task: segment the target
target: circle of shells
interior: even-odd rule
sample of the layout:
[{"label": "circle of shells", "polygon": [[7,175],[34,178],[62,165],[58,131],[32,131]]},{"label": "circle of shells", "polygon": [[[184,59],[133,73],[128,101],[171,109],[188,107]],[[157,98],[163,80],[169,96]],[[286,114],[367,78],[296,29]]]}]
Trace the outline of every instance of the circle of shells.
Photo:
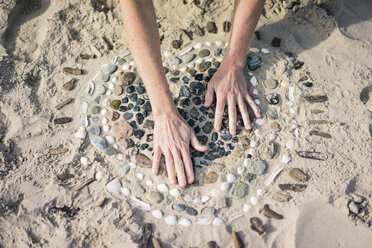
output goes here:
[{"label": "circle of shells", "polygon": [[[201,142],[209,147],[209,151],[205,153],[192,151],[193,162],[199,183],[210,184],[220,183],[220,188],[213,187],[207,195],[182,193],[178,188],[171,188],[165,183],[156,184],[150,179],[145,180],[145,176],[138,167],[151,168],[152,134],[154,124],[151,114],[151,106],[142,81],[136,71],[136,67],[128,49],[113,58],[110,64],[104,64],[99,72],[88,82],[87,95],[82,104],[83,124],[75,134],[76,139],[84,139],[88,133],[91,143],[96,149],[120,162],[135,156],[136,160],[118,167],[124,176],[130,173],[139,181],[145,181],[146,186],[158,191],[148,191],[138,183],[131,184],[127,178],[115,178],[107,181],[106,188],[112,194],[120,192],[130,199],[132,207],[151,213],[154,218],[163,219],[167,225],[178,224],[187,227],[193,224],[208,225],[219,225],[236,220],[252,209],[267,192],[265,188],[269,186],[283,169],[283,166],[291,161],[290,153],[282,153],[281,164],[277,165],[267,177],[262,188],[257,189],[243,206],[242,209],[211,218],[200,217],[206,214],[210,200],[215,198],[215,209],[227,208],[227,195],[234,199],[244,199],[248,195],[248,186],[244,181],[248,182],[268,171],[268,164],[259,157],[254,162],[255,154],[264,138],[260,130],[265,123],[263,119],[255,119],[252,133],[240,128],[237,129],[238,136],[231,137],[228,130],[227,113],[224,114],[224,129],[219,133],[213,131],[214,106],[208,109],[203,106],[206,86],[218,68],[228,44],[222,41],[206,42],[190,46],[179,52],[177,56],[167,51],[163,53],[165,72],[171,88],[178,92],[174,99],[180,113],[194,130]],[[249,76],[250,92],[254,97],[257,105],[261,105],[258,88],[260,80],[253,74],[261,65],[260,56],[269,56],[271,52],[267,49],[249,48],[252,55]],[[268,159],[279,156],[275,140],[280,129],[279,123],[271,126],[272,133],[266,135],[270,143],[264,150]],[[154,206],[163,201],[161,194],[169,194],[175,201],[171,208],[179,214],[165,216],[159,207]],[[287,89],[289,110],[290,114],[294,115],[296,106],[293,86],[281,85]],[[264,84],[271,92],[279,85],[274,79],[267,79]],[[273,108],[265,114],[272,120],[278,119],[278,114]],[[142,199],[145,193],[153,195],[156,199],[154,204]],[[267,100],[272,105],[277,105],[278,98],[273,92]],[[294,119],[291,131],[294,137],[298,136],[299,128]],[[286,144],[287,152],[295,147],[295,140],[289,140]],[[103,180],[105,171],[98,171],[94,178],[99,181]],[[81,156],[81,163],[88,164],[90,159]],[[230,165],[229,174],[224,169],[225,165]],[[169,205],[173,202],[167,198],[164,202]],[[195,208],[199,208],[204,207],[200,214]],[[231,165],[240,164],[236,169]],[[238,126],[242,126],[241,120]]]}]

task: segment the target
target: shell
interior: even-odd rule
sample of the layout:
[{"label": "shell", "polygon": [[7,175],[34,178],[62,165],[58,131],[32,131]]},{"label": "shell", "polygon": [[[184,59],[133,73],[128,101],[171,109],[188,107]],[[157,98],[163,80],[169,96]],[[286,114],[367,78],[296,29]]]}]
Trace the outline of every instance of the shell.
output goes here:
[{"label": "shell", "polygon": [[174,188],[169,191],[169,192],[171,196],[176,197],[180,196],[180,192],[179,189],[175,188]]},{"label": "shell", "polygon": [[94,85],[93,81],[89,81],[88,85],[87,92],[88,95],[92,95],[94,91],[95,87],[95,83]]},{"label": "shell", "polygon": [[102,120],[102,124],[104,124],[104,125],[108,123],[108,119],[105,117],[103,117]]},{"label": "shell", "polygon": [[197,43],[193,46],[195,49],[201,49],[199,48],[203,47],[203,43],[199,42]]},{"label": "shell", "polygon": [[278,134],[276,132],[272,132],[274,133],[271,133],[269,138],[271,142],[272,141],[273,141],[277,138]]},{"label": "shell", "polygon": [[250,165],[250,159],[249,158],[245,158],[243,164],[246,168],[247,167]]},{"label": "shell", "polygon": [[84,127],[80,127],[78,131],[75,133],[75,137],[81,139],[85,139],[86,135],[86,131]]},{"label": "shell", "polygon": [[185,227],[187,227],[191,226],[192,222],[188,219],[186,218],[184,218],[180,220],[179,223],[181,225]]},{"label": "shell", "polygon": [[194,198],[193,202],[196,204],[201,204],[202,202],[203,201],[199,198]]},{"label": "shell", "polygon": [[290,155],[288,154],[284,154],[282,157],[282,162],[286,164],[288,164],[292,159]]},{"label": "shell", "polygon": [[114,179],[108,183],[107,182],[106,188],[110,193],[114,193],[118,191],[121,187],[121,183],[119,179],[116,178]]},{"label": "shell", "polygon": [[145,182],[147,186],[153,186],[153,181],[149,180],[148,180]]},{"label": "shell", "polygon": [[252,196],[250,199],[252,205],[256,205],[258,203],[259,199],[259,197],[257,196]]},{"label": "shell", "polygon": [[205,61],[204,60],[203,58],[199,58],[195,60],[196,65],[197,64],[199,64]]},{"label": "shell", "polygon": [[294,140],[290,140],[286,142],[286,148],[290,149],[288,150],[293,150],[295,146],[295,141]]},{"label": "shell", "polygon": [[137,198],[133,196],[131,198],[132,202],[132,206],[146,212],[148,212],[152,209],[151,208],[150,204],[147,203],[142,201]]},{"label": "shell", "polygon": [[221,185],[221,191],[228,191],[226,190],[230,187],[230,183],[226,182],[222,182]]},{"label": "shell", "polygon": [[106,115],[108,111],[106,109],[102,109],[100,113],[102,115]]},{"label": "shell", "polygon": [[193,197],[189,195],[185,195],[183,199],[187,202],[189,202],[187,203],[193,202]]},{"label": "shell", "polygon": [[257,195],[260,196],[264,195],[265,191],[266,190],[261,189],[257,189]]},{"label": "shell", "polygon": [[243,207],[243,211],[245,212],[249,211],[252,207],[250,204],[244,204]]},{"label": "shell", "polygon": [[168,57],[172,55],[171,54],[169,51],[164,51],[163,53],[164,57]]},{"label": "shell", "polygon": [[252,76],[250,80],[251,85],[254,87],[258,86],[258,82],[256,77]]},{"label": "shell", "polygon": [[92,81],[94,81],[100,76],[101,72],[99,72],[101,71],[97,72],[95,76],[93,77]]},{"label": "shell", "polygon": [[236,180],[236,176],[234,174],[231,173],[227,174],[227,175],[226,179],[228,183],[232,183]]},{"label": "shell", "polygon": [[84,165],[87,165],[89,163],[89,159],[88,158],[83,156],[83,157],[80,158],[80,162]]},{"label": "shell", "polygon": [[177,217],[174,215],[170,215],[166,217],[165,218],[165,223],[169,225],[175,225],[177,222]]},{"label": "shell", "polygon": [[217,41],[215,42],[216,46],[221,46],[225,43],[222,41]]},{"label": "shell", "polygon": [[142,173],[137,173],[136,176],[139,180],[143,180],[144,176],[144,174]]},{"label": "shell", "polygon": [[265,185],[266,187],[271,184],[283,169],[283,167],[277,167],[279,166],[275,167],[273,171],[265,182]]},{"label": "shell", "polygon": [[129,165],[131,168],[135,169],[137,166],[135,162],[130,162]]},{"label": "shell", "polygon": [[130,189],[126,187],[123,187],[120,189],[122,193],[126,196],[129,196],[131,194],[131,190]]},{"label": "shell", "polygon": [[153,209],[152,214],[155,218],[160,219],[163,217],[163,212],[160,210],[154,210]]},{"label": "shell", "polygon": [[243,174],[246,170],[246,168],[244,167],[238,167],[237,171],[239,175]]},{"label": "shell", "polygon": [[115,140],[116,139],[112,136],[106,136],[105,138],[107,142],[111,145],[114,144]]},{"label": "shell", "polygon": [[119,56],[122,57],[128,56],[130,54],[130,50],[128,48],[126,49],[121,52],[120,52]]},{"label": "shell", "polygon": [[118,56],[114,56],[112,59],[111,63],[114,64],[115,64],[118,58]]},{"label": "shell", "polygon": [[193,62],[191,63],[190,63],[186,66],[189,68],[194,68],[195,67],[195,63]]},{"label": "shell", "polygon": [[262,48],[261,51],[262,53],[266,54],[270,53],[270,50],[266,48]]},{"label": "shell", "polygon": [[169,189],[167,185],[165,184],[159,184],[157,187],[157,189],[161,192],[167,192]]},{"label": "shell", "polygon": [[189,52],[193,50],[193,47],[191,46],[189,47],[188,47],[181,51],[179,55],[182,56]]},{"label": "shell", "polygon": [[230,222],[239,218],[245,215],[244,214],[242,211],[238,211],[233,213],[229,216],[229,217],[228,221]]},{"label": "shell", "polygon": [[203,204],[204,203],[205,203],[209,201],[210,199],[210,197],[208,196],[203,196],[201,200]]},{"label": "shell", "polygon": [[213,43],[211,41],[207,41],[204,43],[206,46],[210,46],[208,47],[212,46]]},{"label": "shell", "polygon": [[89,125],[88,117],[86,115],[82,117],[82,123],[84,127],[88,127]]},{"label": "shell", "polygon": [[86,114],[88,113],[88,109],[89,105],[85,100],[82,104],[83,113]]},{"label": "shell", "polygon": [[98,171],[95,175],[96,180],[99,181],[103,179],[104,175],[104,171]]},{"label": "shell", "polygon": [[224,220],[220,218],[215,218],[212,223],[214,225],[220,225],[224,223]]},{"label": "shell", "polygon": [[109,106],[111,102],[111,100],[107,98],[103,100],[102,103],[103,106]]},{"label": "shell", "polygon": [[110,130],[110,126],[106,125],[103,125],[103,130],[104,132],[108,132]]},{"label": "shell", "polygon": [[209,225],[212,223],[206,218],[197,218],[195,222],[195,224],[202,225]]}]

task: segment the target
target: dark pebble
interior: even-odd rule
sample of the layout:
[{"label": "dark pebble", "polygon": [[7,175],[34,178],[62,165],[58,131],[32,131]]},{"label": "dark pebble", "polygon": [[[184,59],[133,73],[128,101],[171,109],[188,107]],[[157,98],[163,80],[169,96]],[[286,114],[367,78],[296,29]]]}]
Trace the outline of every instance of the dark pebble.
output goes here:
[{"label": "dark pebble", "polygon": [[199,122],[204,122],[206,119],[207,118],[203,115],[199,117]]},{"label": "dark pebble", "polygon": [[149,145],[145,143],[146,144],[142,144],[140,147],[141,150],[144,150],[148,148],[149,146]]},{"label": "dark pebble", "polygon": [[129,102],[129,98],[127,97],[122,98],[122,101],[120,102],[124,103],[128,103]]},{"label": "dark pebble", "polygon": [[145,92],[145,88],[142,86],[136,86],[135,89],[138,94],[143,94]]},{"label": "dark pebble", "polygon": [[206,106],[202,106],[198,109],[203,113],[208,112],[208,108],[204,107]]},{"label": "dark pebble", "polygon": [[142,107],[145,111],[150,112],[152,111],[150,102],[148,100]]},{"label": "dark pebble", "polygon": [[234,148],[234,146],[230,143],[228,143],[227,146],[229,150],[233,150]]},{"label": "dark pebble", "polygon": [[221,54],[222,50],[222,48],[216,48],[213,52],[214,56],[219,56]]},{"label": "dark pebble", "polygon": [[304,62],[300,61],[296,61],[294,64],[294,69],[296,70],[301,69],[304,64]]},{"label": "dark pebble", "polygon": [[218,133],[216,132],[215,131],[212,135],[212,141],[215,141],[213,142],[217,141],[218,137]]},{"label": "dark pebble", "polygon": [[197,133],[199,133],[201,129],[199,128],[201,127],[197,126],[194,128],[194,132]]},{"label": "dark pebble", "polygon": [[208,121],[209,122],[206,122],[204,126],[202,128],[203,132],[207,134],[210,134],[211,133],[213,129],[213,125],[212,122]]},{"label": "dark pebble", "polygon": [[191,93],[189,87],[188,87],[184,85],[182,87],[181,85],[180,92],[179,96],[190,97],[191,95]]},{"label": "dark pebble", "polygon": [[210,81],[210,77],[208,76],[206,76],[202,79],[206,82],[209,82]]},{"label": "dark pebble", "polygon": [[213,77],[217,70],[218,69],[212,68],[211,67],[208,71],[208,75],[211,79]]},{"label": "dark pebble", "polygon": [[136,101],[136,105],[143,105],[145,102],[145,100],[143,99],[139,99]]},{"label": "dark pebble", "polygon": [[[191,152],[191,156],[194,158],[195,157],[203,157],[205,153],[203,152],[201,152],[194,150]],[[194,165],[196,164],[194,163],[193,163]]]},{"label": "dark pebble", "polygon": [[248,63],[248,68],[251,70],[255,70],[261,67],[261,61],[259,57],[257,56],[253,56]]},{"label": "dark pebble", "polygon": [[212,33],[216,34],[218,30],[217,31],[217,27],[216,24],[213,22],[207,22],[206,27],[206,29],[208,33]]},{"label": "dark pebble", "polygon": [[210,149],[214,149],[216,146],[216,144],[212,142],[208,143],[208,148]]},{"label": "dark pebble", "polygon": [[188,112],[184,111],[186,110],[180,109],[178,107],[178,111],[180,114],[185,120],[188,119],[189,115],[188,117]]},{"label": "dark pebble", "polygon": [[244,180],[248,182],[250,182],[256,178],[256,175],[252,173],[248,173]]},{"label": "dark pebble", "polygon": [[237,143],[239,140],[238,136],[235,136],[232,140],[233,143]]},{"label": "dark pebble", "polygon": [[129,110],[133,109],[134,105],[131,103],[129,104],[128,105],[128,110]]},{"label": "dark pebble", "polygon": [[64,124],[68,123],[72,121],[72,118],[68,117],[60,117],[62,118],[58,118],[54,119],[54,124]]},{"label": "dark pebble", "polygon": [[181,100],[180,104],[182,107],[186,107],[190,105],[190,99],[188,98],[184,98],[186,99]]},{"label": "dark pebble", "polygon": [[192,100],[192,102],[196,105],[200,105],[201,103],[201,98],[199,97],[194,97]]},{"label": "dark pebble", "polygon": [[193,119],[189,119],[191,120],[188,120],[188,123],[190,127],[193,127],[195,125],[195,121]]},{"label": "dark pebble", "polygon": [[205,89],[202,83],[198,82],[191,82],[190,85],[190,89],[192,94],[197,95],[203,95],[205,91]]},{"label": "dark pebble", "polygon": [[136,138],[140,139],[144,136],[145,132],[144,131],[140,129],[136,129],[133,133]]},{"label": "dark pebble", "polygon": [[123,118],[126,120],[128,120],[132,118],[133,117],[133,113],[127,112],[123,114]]},{"label": "dark pebble", "polygon": [[204,157],[205,159],[210,160],[214,160],[223,156],[224,156],[225,152],[225,149],[222,147],[215,147],[214,149],[210,150],[208,150]]},{"label": "dark pebble", "polygon": [[119,110],[120,112],[124,112],[127,111],[128,107],[127,109],[127,106],[119,106]]},{"label": "dark pebble", "polygon": [[135,93],[133,94],[131,94],[128,96],[131,101],[136,102],[138,97],[137,98],[137,94]]},{"label": "dark pebble", "polygon": [[204,135],[199,136],[197,137],[200,142],[202,145],[206,145],[208,141],[208,137]]},{"label": "dark pebble", "polygon": [[271,45],[274,47],[280,47],[281,43],[281,39],[276,37],[275,36],[271,42]]},{"label": "dark pebble", "polygon": [[144,116],[140,113],[137,113],[135,116],[136,120],[138,124],[142,124],[144,120]]},{"label": "dark pebble", "polygon": [[192,216],[196,216],[198,214],[197,210],[194,209],[194,208],[187,206],[185,210],[187,214],[191,215]]},{"label": "dark pebble", "polygon": [[196,74],[194,78],[196,79],[194,80],[201,81],[203,80],[203,74]]},{"label": "dark pebble", "polygon": [[153,141],[153,134],[148,134],[146,138],[146,142],[150,142]]},{"label": "dark pebble", "polygon": [[177,77],[174,77],[170,78],[170,80],[171,82],[176,84],[179,80],[181,78]]},{"label": "dark pebble", "polygon": [[280,99],[278,94],[274,93],[271,94],[266,97],[266,99],[270,105],[277,105],[279,103]]},{"label": "dark pebble", "polygon": [[293,54],[291,52],[287,52],[285,53],[286,57],[293,57]]},{"label": "dark pebble", "polygon": [[190,80],[191,79],[185,76],[183,77],[182,78],[183,82],[187,84],[187,82],[188,84]]},{"label": "dark pebble", "polygon": [[151,152],[154,150],[152,149],[154,148],[150,147],[147,149]]},{"label": "dark pebble", "polygon": [[215,117],[214,113],[209,113],[208,116],[211,120],[212,119]]},{"label": "dark pebble", "polygon": [[224,142],[220,140],[218,140],[217,143],[218,145],[223,146],[224,144]]},{"label": "dark pebble", "polygon": [[201,159],[200,164],[207,166],[208,166],[208,162],[204,160],[202,160]]},{"label": "dark pebble", "polygon": [[309,88],[313,86],[313,83],[309,82],[306,82],[302,84],[306,87],[310,87]]},{"label": "dark pebble", "polygon": [[231,140],[232,138],[232,137],[229,132],[228,130],[223,130],[219,133],[221,133],[220,136],[222,140],[227,141]]},{"label": "dark pebble", "polygon": [[200,114],[196,107],[194,107],[190,110],[190,114],[191,118],[196,119],[194,120],[198,119],[198,118]]},{"label": "dark pebble", "polygon": [[137,124],[136,121],[132,120],[134,121],[132,121],[129,123],[132,128],[137,128]]},{"label": "dark pebble", "polygon": [[130,94],[134,92],[135,88],[135,87],[131,85],[132,86],[129,86],[126,88],[126,92]]},{"label": "dark pebble", "polygon": [[134,105],[133,111],[138,112],[140,112],[141,108],[140,107],[136,105],[135,107]]},{"label": "dark pebble", "polygon": [[254,32],[255,36],[257,40],[260,40],[261,36],[259,31],[258,30]]},{"label": "dark pebble", "polygon": [[103,82],[108,82],[110,78],[110,75],[106,74],[103,74],[102,77]]},{"label": "dark pebble", "polygon": [[249,154],[248,153],[247,158],[251,158],[252,156],[253,155]]},{"label": "dark pebble", "polygon": [[224,156],[229,156],[231,153],[231,151],[226,151],[228,152],[225,152]]}]

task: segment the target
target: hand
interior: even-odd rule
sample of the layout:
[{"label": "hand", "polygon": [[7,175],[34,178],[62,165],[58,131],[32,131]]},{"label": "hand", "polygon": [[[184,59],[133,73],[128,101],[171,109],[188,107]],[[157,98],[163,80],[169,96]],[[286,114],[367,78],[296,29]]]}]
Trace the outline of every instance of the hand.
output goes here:
[{"label": "hand", "polygon": [[236,126],[237,118],[236,105],[238,105],[244,124],[245,128],[249,130],[252,128],[245,102],[247,102],[254,112],[255,116],[259,119],[261,116],[260,111],[252,98],[247,91],[247,85],[243,71],[243,67],[237,66],[230,62],[223,61],[220,67],[208,84],[208,86],[206,94],[205,107],[210,107],[213,101],[214,93],[216,93],[217,102],[216,107],[214,127],[217,131],[220,131],[223,114],[226,103],[228,104],[229,122],[230,135],[236,135]]},{"label": "hand", "polygon": [[195,150],[202,151],[206,151],[207,147],[200,144],[196,136],[194,131],[178,113],[166,114],[155,117],[154,138],[154,153],[152,171],[157,176],[162,153],[164,155],[167,169],[168,177],[171,184],[177,184],[177,178],[178,180],[178,184],[183,188],[188,184],[192,184],[194,181],[194,172],[189,149],[190,143]]}]

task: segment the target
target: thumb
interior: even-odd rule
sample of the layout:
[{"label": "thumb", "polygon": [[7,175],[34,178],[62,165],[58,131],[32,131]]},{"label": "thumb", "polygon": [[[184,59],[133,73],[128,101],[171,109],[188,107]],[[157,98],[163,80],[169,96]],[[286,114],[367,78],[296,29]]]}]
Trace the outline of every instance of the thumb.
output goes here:
[{"label": "thumb", "polygon": [[194,149],[198,151],[203,152],[207,151],[208,147],[201,144],[196,136],[194,131],[192,131],[191,138],[191,144]]},{"label": "thumb", "polygon": [[213,82],[209,82],[208,85],[205,98],[205,102],[204,106],[206,107],[210,107],[213,101],[214,97],[214,93]]}]

